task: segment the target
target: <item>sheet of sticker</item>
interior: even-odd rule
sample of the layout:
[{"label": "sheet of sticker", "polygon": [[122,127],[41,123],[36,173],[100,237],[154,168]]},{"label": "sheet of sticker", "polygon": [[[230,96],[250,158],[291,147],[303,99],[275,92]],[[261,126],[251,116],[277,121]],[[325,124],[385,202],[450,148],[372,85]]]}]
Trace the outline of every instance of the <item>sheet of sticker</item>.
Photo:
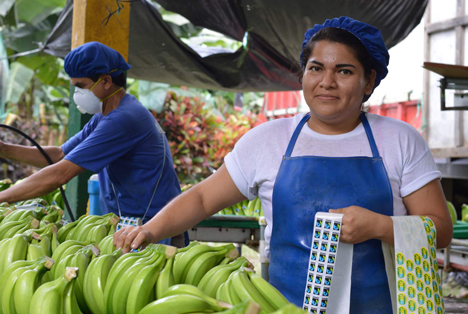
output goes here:
[{"label": "sheet of sticker", "polygon": [[309,267],[306,285],[303,308],[310,313],[319,314],[325,314],[327,309],[334,270],[336,265],[336,258],[338,250],[341,225],[341,219],[342,215],[331,214],[327,213],[317,213],[315,219],[313,236],[309,261]]},{"label": "sheet of sticker", "polygon": [[398,309],[397,314],[426,314],[433,313],[440,314],[445,313],[441,287],[441,280],[438,271],[438,266],[436,258],[436,231],[432,220],[424,216],[404,216],[402,217],[392,217],[394,223],[395,245],[396,300]]}]

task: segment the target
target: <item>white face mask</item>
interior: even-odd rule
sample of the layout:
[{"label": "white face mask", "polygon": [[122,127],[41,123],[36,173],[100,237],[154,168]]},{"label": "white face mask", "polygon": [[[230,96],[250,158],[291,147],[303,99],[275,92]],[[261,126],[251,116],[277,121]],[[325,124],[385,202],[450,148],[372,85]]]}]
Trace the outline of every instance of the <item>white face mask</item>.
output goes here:
[{"label": "white face mask", "polygon": [[92,91],[88,89],[83,89],[75,86],[74,100],[77,106],[77,108],[82,114],[87,113],[91,114],[102,113],[102,103],[100,99],[94,95]]}]

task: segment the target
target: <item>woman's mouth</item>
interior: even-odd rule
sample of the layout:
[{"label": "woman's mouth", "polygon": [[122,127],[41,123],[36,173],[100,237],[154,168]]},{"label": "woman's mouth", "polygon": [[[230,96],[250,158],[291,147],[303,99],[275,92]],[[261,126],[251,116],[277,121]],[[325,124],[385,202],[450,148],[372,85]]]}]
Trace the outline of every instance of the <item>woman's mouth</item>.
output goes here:
[{"label": "woman's mouth", "polygon": [[315,97],[321,100],[328,101],[332,101],[337,100],[340,98],[332,95],[324,94],[320,94]]}]

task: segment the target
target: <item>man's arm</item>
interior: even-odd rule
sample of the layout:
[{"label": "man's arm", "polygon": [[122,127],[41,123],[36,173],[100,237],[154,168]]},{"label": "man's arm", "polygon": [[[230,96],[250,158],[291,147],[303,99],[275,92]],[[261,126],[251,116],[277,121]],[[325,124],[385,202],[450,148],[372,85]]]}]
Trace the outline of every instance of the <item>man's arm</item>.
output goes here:
[{"label": "man's arm", "polygon": [[[45,158],[39,150],[35,147],[24,146],[20,145],[8,144],[0,141],[0,157],[16,161],[40,168],[47,167],[49,164]],[[47,146],[43,147],[44,151],[48,154],[53,163],[56,163],[63,159],[65,155],[62,150],[61,146]]]},{"label": "man's arm", "polygon": [[86,170],[72,162],[66,160],[62,160],[55,164],[44,168],[43,169],[27,178],[19,184],[15,185],[0,193],[0,203],[3,202],[13,203],[18,201],[31,199],[45,195],[55,190],[70,181],[72,178]]}]

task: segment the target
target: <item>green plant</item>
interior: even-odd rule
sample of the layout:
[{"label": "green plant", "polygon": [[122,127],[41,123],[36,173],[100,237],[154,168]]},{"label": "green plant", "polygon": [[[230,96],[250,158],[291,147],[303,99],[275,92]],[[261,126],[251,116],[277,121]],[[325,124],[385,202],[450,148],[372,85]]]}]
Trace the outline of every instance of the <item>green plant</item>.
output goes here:
[{"label": "green plant", "polygon": [[167,96],[161,113],[153,113],[165,131],[170,146],[175,168],[181,184],[191,184],[199,182],[210,175],[213,170],[221,166],[224,158],[233,148],[238,139],[254,126],[257,116],[235,112],[228,115],[216,114],[211,109],[206,107],[204,102],[198,97],[180,96],[170,91]]}]

